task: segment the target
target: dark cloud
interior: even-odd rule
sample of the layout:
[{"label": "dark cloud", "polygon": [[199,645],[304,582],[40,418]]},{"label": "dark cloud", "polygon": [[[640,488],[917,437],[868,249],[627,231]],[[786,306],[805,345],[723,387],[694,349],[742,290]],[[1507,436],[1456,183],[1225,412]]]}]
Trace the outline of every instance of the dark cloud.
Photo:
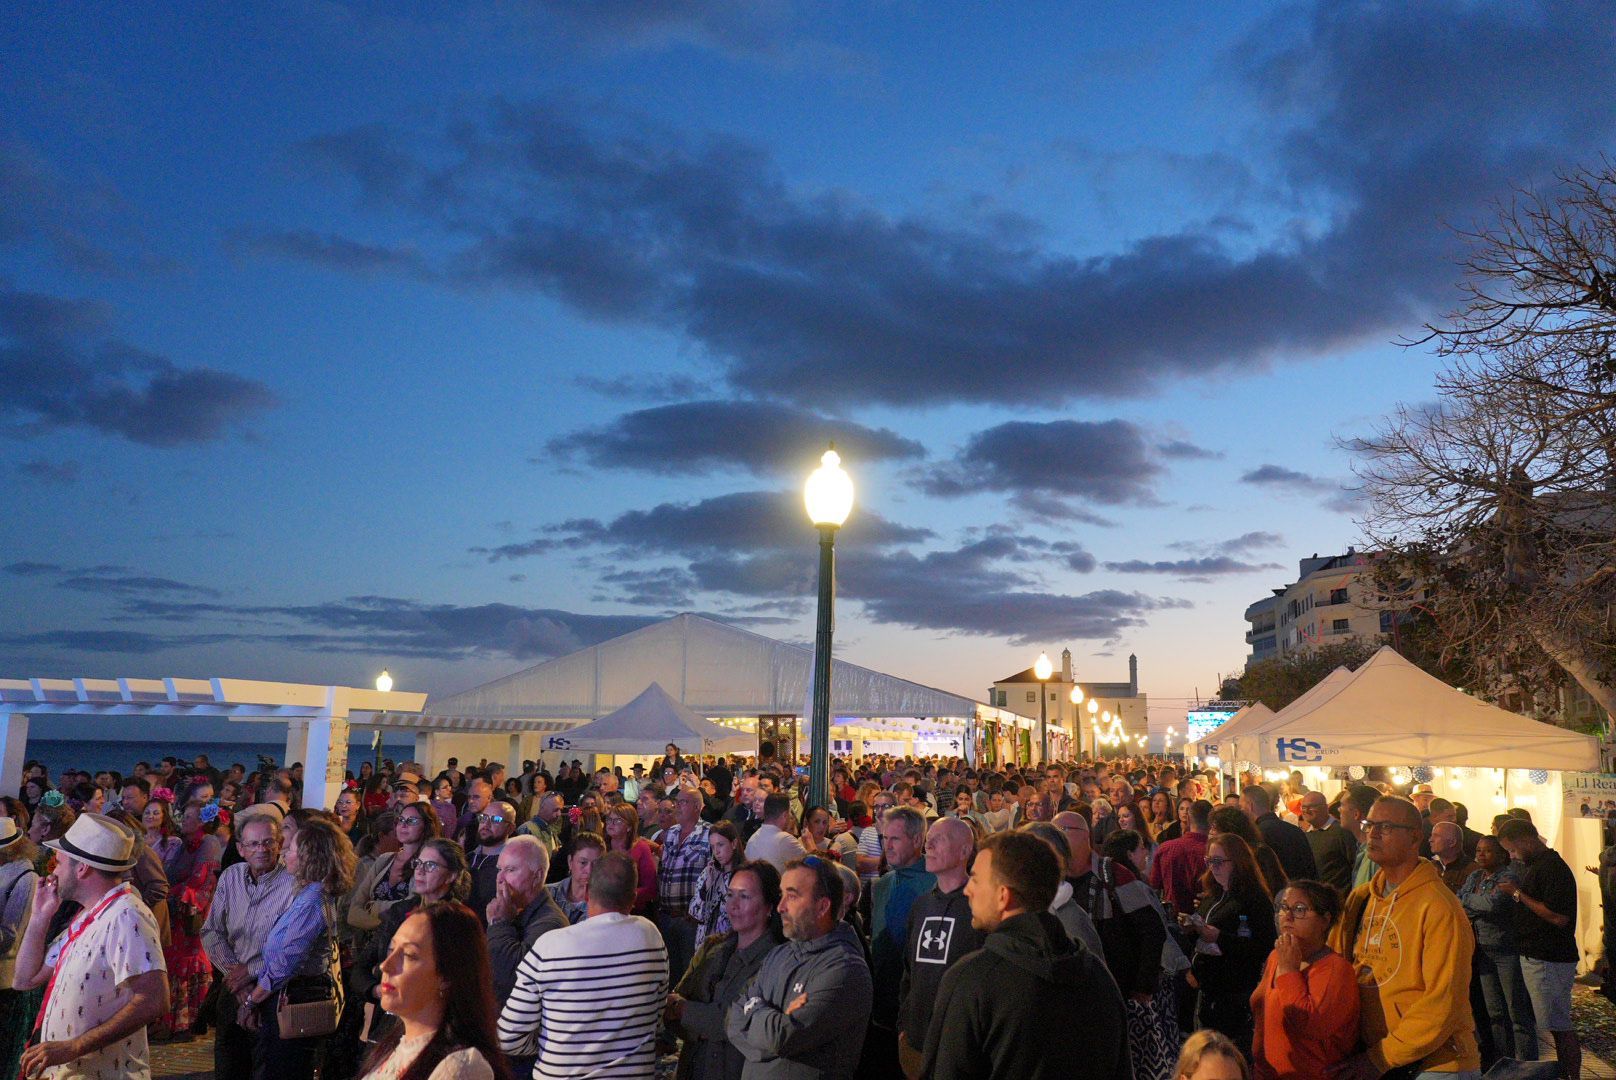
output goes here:
[{"label": "dark cloud", "polygon": [[64,568],[60,564],[28,561],[21,561],[8,564],[0,569],[9,574],[16,576],[43,576],[60,574],[64,572]]},{"label": "dark cloud", "polygon": [[57,462],[40,459],[33,459],[24,462],[18,466],[17,470],[19,474],[34,480],[57,485],[69,485],[77,482],[81,469],[80,462],[70,460]]},{"label": "dark cloud", "polygon": [[134,223],[137,215],[105,182],[83,183],[67,176],[33,144],[13,137],[0,136],[0,247],[28,248],[46,253],[52,262],[80,272],[106,275],[170,270],[166,262],[154,256]]},{"label": "dark cloud", "polygon": [[1315,493],[1335,490],[1337,485],[1312,475],[1275,464],[1266,464],[1246,472],[1239,477],[1241,483],[1288,490]]},{"label": "dark cloud", "polygon": [[149,632],[98,629],[94,630],[58,630],[10,634],[0,633],[0,648],[45,648],[69,652],[147,655],[176,649],[221,643],[233,639],[227,634],[154,634]]},{"label": "dark cloud", "polygon": [[[538,539],[491,548],[470,549],[494,561],[546,554],[560,549],[609,548],[626,555],[648,556],[673,554],[694,558],[716,552],[771,550],[798,553],[813,550],[817,538],[797,492],[751,491],[719,496],[688,504],[663,503],[648,510],[627,512],[608,522],[592,519],[575,519],[546,527]],[[893,545],[922,542],[934,536],[929,530],[894,523],[870,510],[856,509],[840,532],[840,545],[884,549]]]},{"label": "dark cloud", "polygon": [[547,16],[554,27],[576,41],[602,50],[661,49],[678,46],[708,48],[731,57],[791,68],[811,68],[817,72],[864,70],[869,62],[848,49],[808,36],[814,8],[787,0],[739,3],[734,0],[534,0],[534,8]]},{"label": "dark cloud", "polygon": [[1223,541],[1178,541],[1166,545],[1172,550],[1220,555],[1240,556],[1255,551],[1282,545],[1285,541],[1282,534],[1264,531],[1251,531]]},{"label": "dark cloud", "polygon": [[601,574],[598,581],[606,590],[591,599],[599,603],[621,603],[639,607],[655,607],[672,611],[685,610],[692,606],[691,595],[696,580],[689,572],[678,568],[660,568],[652,570],[625,569]]},{"label": "dark cloud", "polygon": [[924,447],[887,429],[877,429],[783,404],[751,401],[700,401],[649,408],[628,413],[607,424],[558,437],[548,444],[548,452],[561,458],[579,460],[597,468],[627,468],[662,474],[704,474],[716,467],[734,467],[752,472],[794,475],[806,479],[831,439],[847,461],[864,464],[923,457]]},{"label": "dark cloud", "polygon": [[614,401],[640,401],[663,402],[687,401],[712,395],[712,385],[693,377],[676,375],[652,376],[625,375],[608,378],[582,375],[574,377],[573,384]]},{"label": "dark cloud", "polygon": [[1169,575],[1184,581],[1207,582],[1217,577],[1280,569],[1280,565],[1275,563],[1255,564],[1241,561],[1229,556],[1209,556],[1189,559],[1159,561],[1131,560],[1119,562],[1105,562],[1105,569],[1115,572],[1130,574],[1152,574]]},{"label": "dark cloud", "polygon": [[185,595],[215,597],[221,595],[217,590],[158,576],[139,573],[119,565],[100,565],[85,567],[66,567],[56,563],[34,562],[16,562],[0,568],[12,576],[35,577],[56,577],[55,586],[75,591],[117,596],[166,595]]},{"label": "dark cloud", "polygon": [[1108,505],[1153,503],[1152,481],[1163,471],[1139,427],[1122,419],[1099,422],[1063,420],[1048,422],[1013,421],[973,434],[954,460],[924,472],[918,485],[929,494],[947,497],[983,492],[1014,493],[1059,503],[1066,498],[1079,498]]},{"label": "dark cloud", "polygon": [[1225,456],[1223,452],[1211,450],[1183,440],[1172,440],[1158,447],[1159,453],[1165,458],[1176,460],[1219,460]]},{"label": "dark cloud", "polygon": [[442,137],[421,142],[375,127],[327,136],[308,149],[359,183],[367,202],[413,214],[451,251],[438,268],[449,277],[538,290],[599,318],[683,331],[724,364],[734,388],[822,408],[873,401],[914,406],[958,400],[1023,406],[1033,386],[1042,401],[1146,396],[1183,377],[1214,378],[1395,337],[1450,302],[1456,243],[1446,224],[1467,224],[1511,183],[1531,184],[1608,146],[1616,129],[1616,54],[1611,23],[1571,4],[1317,2],[1259,28],[1234,56],[1293,205],[1308,212],[1275,236],[1225,236],[1206,227],[1147,237],[1105,256],[1077,257],[1039,240],[884,213],[849,194],[797,190],[760,149],[730,139],[688,140],[650,125],[546,105],[503,106],[451,122]]},{"label": "dark cloud", "polygon": [[274,394],[261,383],[212,368],[182,368],[163,357],[144,352],[108,335],[107,309],[96,304],[0,288],[0,411],[0,419],[8,418],[28,429],[86,427],[148,446],[167,447],[214,440],[277,403]]},{"label": "dark cloud", "polygon": [[424,271],[425,265],[418,253],[408,248],[396,248],[356,241],[334,234],[323,234],[308,230],[233,232],[227,237],[235,249],[256,254],[284,256],[348,272],[383,271]]}]

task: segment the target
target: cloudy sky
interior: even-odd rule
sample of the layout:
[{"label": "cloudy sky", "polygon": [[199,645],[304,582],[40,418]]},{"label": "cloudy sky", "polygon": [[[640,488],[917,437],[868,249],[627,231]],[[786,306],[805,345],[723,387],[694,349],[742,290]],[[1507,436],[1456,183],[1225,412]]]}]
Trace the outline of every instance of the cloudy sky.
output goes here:
[{"label": "cloudy sky", "polygon": [[1069,646],[1084,677],[1117,679],[1137,651],[1148,691],[1167,705],[1242,663],[1244,606],[1294,577],[1296,559],[1355,540],[1349,460],[1334,447],[1398,403],[1430,398],[1433,355],[1397,345],[1454,302],[1460,230],[1486,219],[1491,203],[1610,150],[1616,129],[1616,47],[1606,4],[1362,3],[1179,5],[641,0],[412,4],[304,0],[250,5],[21,4],[0,36],[0,597],[0,675],[226,675],[367,683],[385,663],[404,688],[451,691],[683,610],[707,612],[792,641],[811,639],[815,545],[797,492],[831,437],[858,485],[859,503],[840,540],[838,647],[845,658],[981,698],[992,679]]}]

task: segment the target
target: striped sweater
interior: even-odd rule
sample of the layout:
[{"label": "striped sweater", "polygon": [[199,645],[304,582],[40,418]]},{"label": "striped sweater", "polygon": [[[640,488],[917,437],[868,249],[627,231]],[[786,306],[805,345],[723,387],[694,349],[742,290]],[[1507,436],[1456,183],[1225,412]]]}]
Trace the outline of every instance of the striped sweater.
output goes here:
[{"label": "striped sweater", "polygon": [[535,1080],[594,1080],[598,1078],[651,1078],[655,1068],[655,1035],[668,990],[667,951],[654,924],[641,917],[617,913],[603,913],[541,936],[518,967],[515,986],[503,1007],[497,1028],[502,1051],[515,1056],[537,1056],[532,1075]]}]

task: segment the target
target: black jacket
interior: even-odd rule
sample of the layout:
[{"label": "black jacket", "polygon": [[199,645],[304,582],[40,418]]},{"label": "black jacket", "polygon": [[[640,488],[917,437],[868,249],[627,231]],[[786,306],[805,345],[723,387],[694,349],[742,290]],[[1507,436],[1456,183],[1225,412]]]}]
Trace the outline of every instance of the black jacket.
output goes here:
[{"label": "black jacket", "polygon": [[960,959],[982,947],[986,936],[973,927],[969,905],[962,886],[952,892],[945,893],[936,888],[916,899],[910,909],[903,975],[899,992],[898,1031],[906,1034],[910,1046],[918,1049],[923,1045],[943,976]]},{"label": "black jacket", "polygon": [[1317,879],[1318,875],[1313,852],[1301,828],[1279,819],[1274,813],[1269,812],[1256,819],[1256,826],[1265,843],[1273,850],[1289,879]]},{"label": "black jacket", "polygon": [[683,1037],[677,1075],[680,1080],[739,1080],[745,1064],[744,1056],[727,1039],[725,1029],[726,1013],[754,977],[769,953],[784,940],[771,927],[747,949],[738,949],[738,935],[732,931],[707,937],[674,991],[685,999],[680,1025]]},{"label": "black jacket", "polygon": [[488,925],[487,942],[490,957],[496,1008],[502,1007],[515,985],[517,968],[539,938],[545,933],[568,926],[567,917],[555,902],[547,888],[541,888],[538,897],[519,913],[515,921],[500,920]]},{"label": "black jacket", "polygon": [[1070,941],[1058,920],[1046,912],[1016,914],[987,936],[983,947],[958,961],[943,976],[925,1044],[923,1075],[938,1080],[1015,1078],[1025,1080],[1132,1080],[1126,1017],[1120,993],[1100,958]]}]

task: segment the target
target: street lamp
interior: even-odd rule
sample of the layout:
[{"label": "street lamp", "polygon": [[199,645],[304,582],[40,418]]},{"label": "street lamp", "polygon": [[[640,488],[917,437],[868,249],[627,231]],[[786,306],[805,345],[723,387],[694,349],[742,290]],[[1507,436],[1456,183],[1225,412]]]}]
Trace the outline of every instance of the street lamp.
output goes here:
[{"label": "street lamp", "polygon": [[[381,754],[382,730],[379,726],[373,731],[372,745],[374,760],[373,770],[379,775],[381,767]],[[377,690],[382,693],[390,692],[394,684],[393,678],[385,667],[376,679],[375,684]]]},{"label": "street lamp", "polygon": [[1046,653],[1041,652],[1033,668],[1034,674],[1040,685],[1039,695],[1040,701],[1040,742],[1041,764],[1047,767],[1049,761],[1047,723],[1047,682],[1053,674],[1053,666]]},{"label": "street lamp", "polygon": [[376,679],[375,684],[377,690],[383,693],[390,692],[393,687],[394,682],[387,669],[384,669]]},{"label": "street lamp", "polygon": [[834,541],[836,530],[845,522],[853,504],[853,484],[840,465],[840,458],[831,443],[818,468],[809,477],[804,491],[805,505],[810,520],[819,531],[818,600],[810,745],[809,791],[811,804],[834,806],[830,799],[829,784],[830,709],[834,596]]},{"label": "street lamp", "polygon": [[1084,699],[1084,695],[1080,686],[1074,685],[1070,694],[1070,699],[1074,706],[1074,713],[1073,736],[1076,744],[1074,748],[1074,758],[1081,758],[1082,752],[1081,722],[1082,718],[1080,707]]}]

